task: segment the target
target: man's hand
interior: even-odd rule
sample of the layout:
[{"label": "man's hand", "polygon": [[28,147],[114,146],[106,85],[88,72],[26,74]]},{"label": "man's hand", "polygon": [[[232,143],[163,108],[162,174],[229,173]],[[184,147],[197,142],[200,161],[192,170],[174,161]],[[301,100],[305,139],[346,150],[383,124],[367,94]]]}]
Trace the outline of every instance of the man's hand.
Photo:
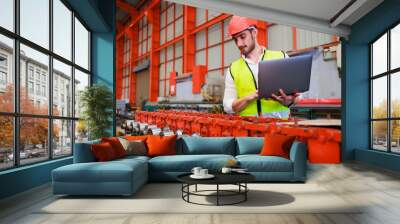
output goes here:
[{"label": "man's hand", "polygon": [[286,106],[296,103],[297,103],[298,99],[298,98],[300,95],[300,93],[295,93],[291,95],[286,95],[282,89],[279,90],[280,94],[279,96],[278,96],[274,94],[271,95],[272,98],[277,101]]},{"label": "man's hand", "polygon": [[252,93],[247,96],[246,97],[247,101],[250,102],[256,99],[258,99],[258,90]]},{"label": "man's hand", "polygon": [[257,99],[258,99],[258,90],[246,96],[236,100],[232,102],[232,108],[235,113],[239,113],[242,110],[251,102]]}]

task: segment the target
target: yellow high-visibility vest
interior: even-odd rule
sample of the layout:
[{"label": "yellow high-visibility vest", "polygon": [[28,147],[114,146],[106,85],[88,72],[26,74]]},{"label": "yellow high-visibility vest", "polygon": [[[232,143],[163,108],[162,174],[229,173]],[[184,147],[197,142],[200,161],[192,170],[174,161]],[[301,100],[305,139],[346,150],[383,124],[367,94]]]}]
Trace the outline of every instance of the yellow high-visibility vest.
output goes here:
[{"label": "yellow high-visibility vest", "polygon": [[[234,82],[237,92],[238,98],[244,97],[254,92],[258,89],[256,80],[251,70],[246,61],[242,57],[232,63],[230,66],[230,73]],[[260,116],[271,117],[288,118],[290,112],[289,108],[274,100],[257,99],[248,104],[240,113],[241,116]],[[268,60],[281,59],[285,57],[285,53],[281,51],[264,50],[263,56],[262,60]]]}]

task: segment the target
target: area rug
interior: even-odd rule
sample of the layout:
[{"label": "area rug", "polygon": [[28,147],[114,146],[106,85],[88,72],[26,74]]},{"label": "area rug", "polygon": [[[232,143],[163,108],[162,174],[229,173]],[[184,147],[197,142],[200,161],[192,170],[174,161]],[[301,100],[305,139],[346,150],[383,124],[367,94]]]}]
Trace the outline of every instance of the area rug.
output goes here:
[{"label": "area rug", "polygon": [[[176,183],[152,183],[144,185],[135,195],[129,197],[77,197],[68,196],[56,197],[55,200],[39,208],[35,213],[76,214],[96,214],[100,213],[104,214],[147,213],[360,213],[360,209],[355,205],[345,201],[333,193],[318,185],[314,184],[290,184],[272,183],[248,184],[249,189],[247,201],[236,205],[216,206],[208,206],[192,204],[183,201],[181,195],[181,185]],[[216,202],[215,196],[202,197],[193,195],[190,199],[198,203],[212,204]],[[210,185],[201,185],[197,190],[212,190],[216,186]],[[228,203],[241,198],[231,197],[224,197],[222,203]],[[225,187],[226,190],[234,187]]]}]

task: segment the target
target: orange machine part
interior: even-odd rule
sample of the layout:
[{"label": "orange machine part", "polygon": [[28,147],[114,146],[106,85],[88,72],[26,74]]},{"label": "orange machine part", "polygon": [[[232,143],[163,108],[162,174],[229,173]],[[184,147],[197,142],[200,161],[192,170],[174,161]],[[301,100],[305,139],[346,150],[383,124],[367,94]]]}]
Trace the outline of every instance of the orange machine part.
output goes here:
[{"label": "orange machine part", "polygon": [[318,139],[308,139],[307,143],[308,145],[308,159],[310,163],[339,163],[341,162],[340,145],[338,142],[328,141],[321,141]]},{"label": "orange machine part", "polygon": [[200,93],[202,85],[205,83],[205,78],[207,71],[207,67],[203,65],[198,65],[200,66],[196,66],[193,68],[192,81],[192,92],[195,93]]}]

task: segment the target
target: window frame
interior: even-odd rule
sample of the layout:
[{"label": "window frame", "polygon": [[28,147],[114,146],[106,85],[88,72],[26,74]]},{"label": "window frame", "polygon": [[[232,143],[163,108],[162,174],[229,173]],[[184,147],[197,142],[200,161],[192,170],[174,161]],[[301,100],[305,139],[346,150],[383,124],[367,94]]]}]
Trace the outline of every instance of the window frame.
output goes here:
[{"label": "window frame", "polygon": [[[391,69],[391,30],[397,26],[400,26],[400,21],[397,22],[388,27],[384,32],[380,34],[368,44],[369,50],[369,70],[368,72],[369,76],[368,81],[369,79],[369,147],[370,150],[384,152],[398,155],[400,152],[393,152],[392,149],[392,125],[391,125],[393,121],[400,121],[400,117],[392,117],[392,103],[391,92],[392,88],[391,83],[392,76],[400,72],[400,67]],[[387,95],[387,103],[386,108],[387,112],[385,118],[373,118],[373,81],[377,79],[382,77],[386,77]],[[387,36],[387,65],[385,72],[374,75],[373,72],[373,44],[386,34]],[[374,143],[373,122],[377,121],[386,121],[386,136],[387,134],[386,143],[386,150],[381,150],[374,148]]]},{"label": "window frame", "polygon": [[[27,39],[20,35],[20,0],[14,0],[13,3],[14,16],[13,21],[14,30],[12,31],[0,26],[0,35],[12,39],[13,43],[12,65],[11,74],[13,76],[14,86],[13,112],[4,112],[0,111],[0,116],[4,117],[11,116],[13,120],[13,166],[0,168],[0,172],[40,163],[56,159],[60,159],[73,156],[75,139],[75,126],[80,117],[75,117],[75,110],[74,106],[75,100],[75,69],[88,75],[88,86],[92,85],[91,53],[92,43],[91,44],[92,31],[84,21],[72,8],[65,0],[59,0],[67,9],[71,11],[71,15],[70,22],[72,27],[71,34],[71,58],[68,59],[54,52],[53,37],[53,20],[54,22],[53,13],[53,0],[48,0],[49,8],[49,45],[48,49]],[[45,115],[21,113],[20,108],[20,91],[21,87],[20,72],[21,57],[20,46],[22,44],[39,52],[48,56],[49,61],[48,64],[47,82],[45,86],[45,94],[48,98],[49,112]],[[46,118],[48,123],[47,147],[45,150],[49,153],[43,159],[37,162],[30,162],[22,164],[20,156],[20,118]],[[72,97],[71,101],[72,109],[70,116],[59,116],[53,115],[53,58],[71,67],[71,87]],[[55,147],[53,145],[53,123],[58,120],[71,121],[71,150],[70,154],[58,156],[53,155]],[[88,32],[88,70],[75,63],[75,18],[79,21]],[[39,74],[39,80],[35,79],[37,70],[33,66],[33,79],[31,79],[30,72],[31,65],[27,64],[26,82],[32,81],[34,86],[34,92],[36,92],[35,85],[40,82],[40,92],[39,96],[43,97],[41,89],[42,87],[42,81],[41,77],[43,70]],[[27,83],[27,91],[29,91]]]}]

